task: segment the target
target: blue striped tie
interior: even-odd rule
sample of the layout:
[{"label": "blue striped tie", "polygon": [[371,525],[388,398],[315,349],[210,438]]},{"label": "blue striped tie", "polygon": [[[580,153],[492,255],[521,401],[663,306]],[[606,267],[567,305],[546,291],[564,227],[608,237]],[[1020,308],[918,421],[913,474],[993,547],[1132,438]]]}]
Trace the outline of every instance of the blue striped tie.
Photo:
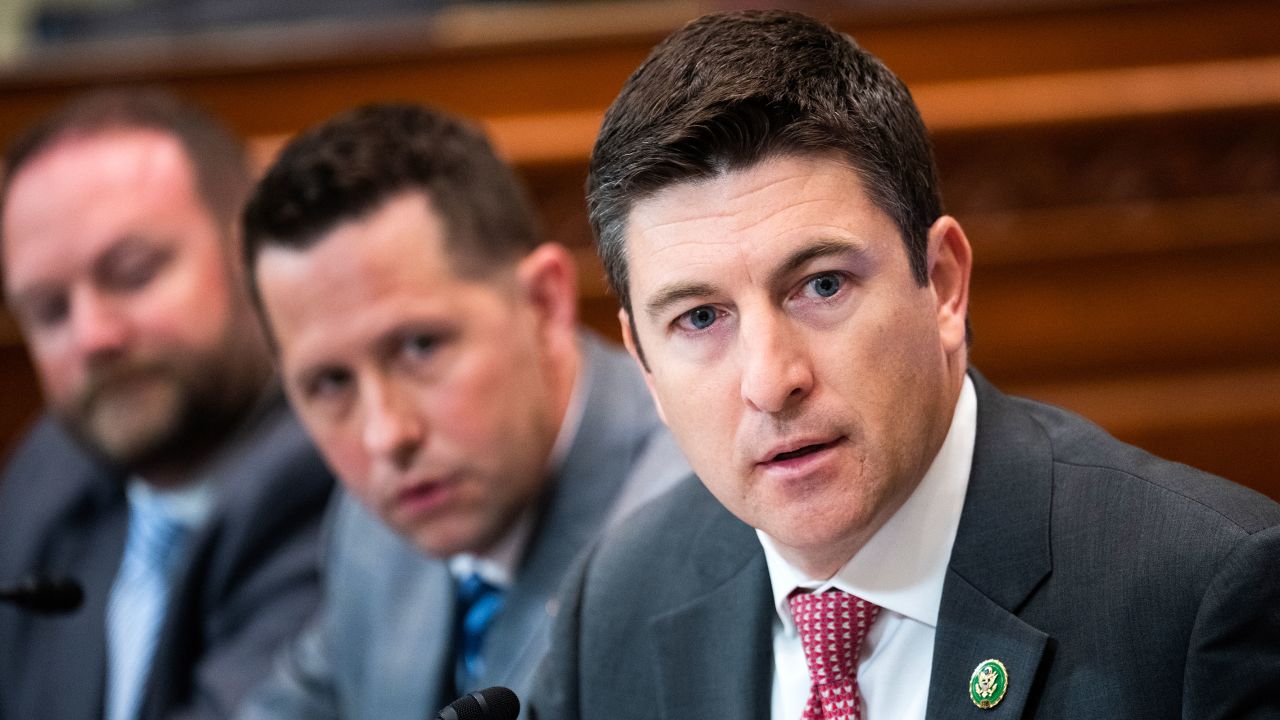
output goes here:
[{"label": "blue striped tie", "polygon": [[484,637],[502,606],[503,594],[501,589],[487,582],[479,574],[473,573],[457,582],[456,645],[457,658],[455,674],[456,695],[480,689],[485,670],[482,653]]},{"label": "blue striped tie", "polygon": [[112,589],[107,609],[107,675],[106,720],[136,720],[169,598],[171,580],[188,533],[183,524],[165,512],[163,507],[152,499],[131,496],[128,532],[123,559]]}]

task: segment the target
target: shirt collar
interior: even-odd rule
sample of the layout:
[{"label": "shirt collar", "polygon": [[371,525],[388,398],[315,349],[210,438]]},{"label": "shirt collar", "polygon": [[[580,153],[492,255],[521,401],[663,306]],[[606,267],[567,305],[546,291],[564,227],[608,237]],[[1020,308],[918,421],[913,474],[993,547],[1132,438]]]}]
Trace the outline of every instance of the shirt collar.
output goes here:
[{"label": "shirt collar", "polygon": [[534,526],[534,509],[530,507],[525,509],[494,547],[483,555],[461,553],[448,558],[448,565],[451,575],[457,580],[461,580],[473,574],[477,574],[491,585],[504,590],[510,588],[514,583],[517,571]]},{"label": "shirt collar", "polygon": [[153,511],[178,522],[190,532],[201,528],[212,513],[215,501],[214,484],[211,478],[205,478],[174,488],[158,488],[151,485],[140,477],[134,475],[126,484],[126,495],[130,505]]},{"label": "shirt collar", "polygon": [[787,599],[794,590],[823,591],[834,587],[887,609],[936,628],[945,576],[968,484],[976,435],[977,397],[971,380],[966,374],[946,439],[917,488],[902,506],[851,560],[827,581],[813,580],[784,560],[770,537],[757,529],[757,535],[764,550],[777,613],[787,634],[795,632]]}]

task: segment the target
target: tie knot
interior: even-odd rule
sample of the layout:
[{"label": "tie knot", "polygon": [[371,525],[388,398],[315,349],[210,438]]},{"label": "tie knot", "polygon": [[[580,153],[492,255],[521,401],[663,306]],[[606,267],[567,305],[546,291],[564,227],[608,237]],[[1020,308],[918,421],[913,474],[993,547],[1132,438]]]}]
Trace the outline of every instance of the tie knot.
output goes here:
[{"label": "tie knot", "polygon": [[478,573],[473,572],[457,581],[457,595],[459,603],[467,609],[484,599],[501,595],[501,590],[487,581]]},{"label": "tie knot", "polygon": [[162,575],[168,575],[188,536],[188,528],[181,520],[167,512],[157,503],[131,503],[127,543],[128,551]]},{"label": "tie knot", "polygon": [[859,656],[864,639],[879,610],[878,606],[845,592],[833,590],[819,594],[807,593],[794,594],[788,599],[794,623],[800,637],[812,681],[817,686],[855,682]]}]

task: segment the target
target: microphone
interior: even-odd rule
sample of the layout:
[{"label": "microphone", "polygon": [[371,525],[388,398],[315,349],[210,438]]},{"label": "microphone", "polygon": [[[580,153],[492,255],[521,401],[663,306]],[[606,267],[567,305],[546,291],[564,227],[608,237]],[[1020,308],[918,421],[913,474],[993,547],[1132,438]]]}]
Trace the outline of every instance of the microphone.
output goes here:
[{"label": "microphone", "polygon": [[60,614],[73,612],[81,606],[84,595],[81,585],[73,579],[64,577],[28,576],[12,587],[0,588],[0,602],[7,602],[29,611],[44,614]]},{"label": "microphone", "polygon": [[434,720],[516,720],[519,714],[520,703],[514,691],[504,687],[497,686],[470,693],[456,700],[436,714]]}]

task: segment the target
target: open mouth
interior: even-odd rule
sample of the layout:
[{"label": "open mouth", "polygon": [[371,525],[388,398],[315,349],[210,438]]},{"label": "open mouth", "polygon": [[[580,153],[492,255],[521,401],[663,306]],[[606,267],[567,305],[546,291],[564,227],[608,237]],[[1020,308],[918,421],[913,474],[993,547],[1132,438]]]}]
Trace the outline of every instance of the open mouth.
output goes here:
[{"label": "open mouth", "polygon": [[446,478],[417,483],[403,489],[396,494],[395,498],[397,507],[402,511],[409,512],[414,514],[431,511],[437,509],[445,503],[450,496],[453,484]]},{"label": "open mouth", "polygon": [[795,450],[780,453],[771,458],[769,462],[779,462],[801,457],[830,448],[838,441],[834,440],[826,443],[812,444],[804,446]]}]

